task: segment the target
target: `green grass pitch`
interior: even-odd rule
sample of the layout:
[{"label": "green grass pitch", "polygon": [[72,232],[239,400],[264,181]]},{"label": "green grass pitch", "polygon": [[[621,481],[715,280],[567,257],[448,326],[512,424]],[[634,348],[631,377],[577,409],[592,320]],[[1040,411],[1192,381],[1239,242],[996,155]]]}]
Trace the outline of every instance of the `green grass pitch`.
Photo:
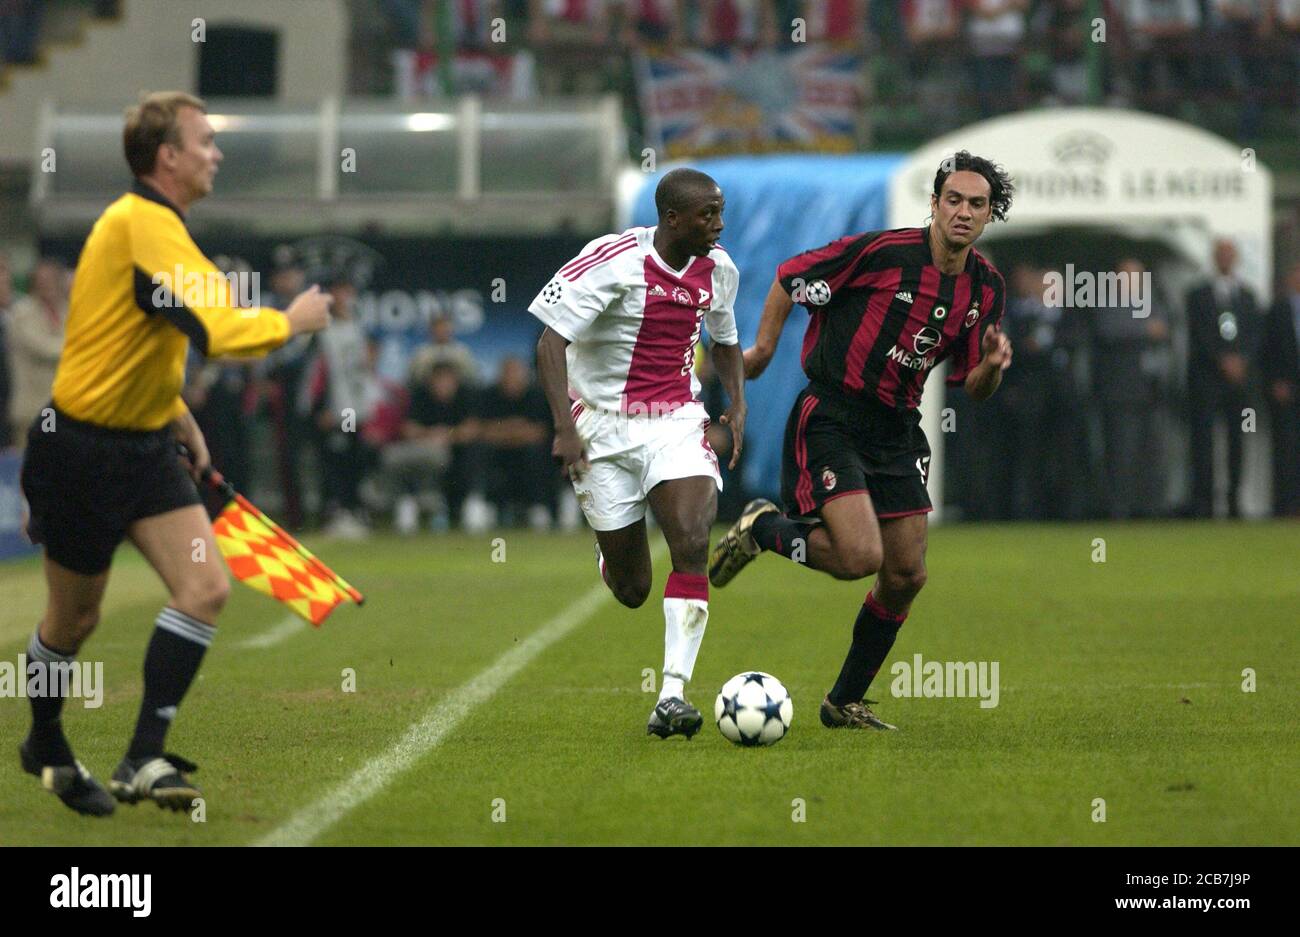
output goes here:
[{"label": "green grass pitch", "polygon": [[[713,591],[709,627],[689,694],[706,716],[705,729],[692,741],[647,738],[644,727],[655,696],[643,690],[643,670],[662,665],[661,590],[668,564],[657,553],[655,592],[634,612],[603,596],[590,615],[536,656],[376,794],[351,806],[312,840],[325,844],[1300,844],[1300,528],[1294,524],[1097,524],[1066,526],[957,526],[931,530],[929,581],[870,695],[899,733],[828,731],[817,722],[817,705],[836,675],[866,583],[839,583],[775,557],[762,556],[727,589]],[[16,748],[29,722],[26,700],[0,698],[0,844],[242,844],[260,841],[390,751],[412,724],[590,592],[597,581],[588,536],[510,533],[312,544],[369,597],[365,608],[342,607],[318,632],[304,627],[271,644],[248,643],[283,628],[285,609],[237,584],[213,648],[169,738],[168,746],[203,766],[195,777],[206,794],[204,823],[143,804],[102,820],[76,817],[19,770]],[[165,593],[139,557],[124,547],[113,570],[103,621],[81,659],[104,662],[105,697],[99,710],[70,700],[64,723],[79,756],[103,782],[122,754],[138,708],[142,652]],[[772,749],[738,749],[711,725],[713,698],[726,678],[744,669],[765,669],[786,682],[795,703],[792,732]],[[888,668],[919,653],[927,660],[999,662],[1000,704],[986,710],[973,698],[895,699]],[[0,660],[15,663],[44,604],[39,564],[27,560],[0,566]],[[1105,539],[1105,563],[1094,562],[1095,538]],[[1255,691],[1242,691],[1247,667],[1255,673]],[[355,672],[355,692],[343,692],[346,669]]]}]

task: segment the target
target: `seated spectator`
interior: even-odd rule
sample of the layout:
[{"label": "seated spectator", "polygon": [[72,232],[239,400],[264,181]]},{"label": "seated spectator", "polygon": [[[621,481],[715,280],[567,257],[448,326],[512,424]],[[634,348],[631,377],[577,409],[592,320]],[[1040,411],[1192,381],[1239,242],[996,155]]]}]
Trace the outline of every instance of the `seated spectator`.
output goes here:
[{"label": "seated spectator", "polygon": [[807,37],[809,42],[826,42],[860,51],[866,51],[867,42],[868,0],[804,0],[801,13],[807,24]]},{"label": "seated spectator", "polygon": [[356,288],[345,275],[336,273],[325,285],[333,298],[331,327],[319,335],[318,352],[312,365],[308,398],[317,433],[317,444],[323,484],[322,500],[328,521],[327,529],[332,535],[350,539],[362,539],[368,532],[361,508],[360,485],[374,457],[361,432],[382,393],[370,365],[373,357],[366,338],[354,316]]},{"label": "seated spectator", "polygon": [[910,53],[911,78],[926,125],[933,130],[954,127],[961,119],[963,101],[954,90],[952,77],[960,68],[964,53],[959,44],[961,22],[957,0],[903,0],[903,22]]},{"label": "seated spectator", "polygon": [[971,53],[970,61],[980,115],[987,117],[1017,109],[1020,101],[1020,79],[1019,62],[1026,31],[1026,12],[1029,0],[968,0],[967,34]]},{"label": "seated spectator", "polygon": [[1085,103],[1089,95],[1089,77],[1087,55],[1091,27],[1087,16],[1088,0],[1061,0],[1056,3],[1042,5],[1034,16],[1033,29],[1048,58],[1045,92],[1047,96],[1041,103],[1050,106],[1071,106]]},{"label": "seated spectator", "polygon": [[639,48],[648,45],[664,46],[671,50],[679,49],[685,46],[684,23],[684,12],[682,0],[624,0],[624,11],[622,37],[623,44],[630,48]]},{"label": "seated spectator", "polygon": [[62,347],[68,300],[66,269],[59,260],[42,257],[33,269],[29,295],[19,298],[9,312],[6,333],[9,372],[11,385],[8,416],[13,430],[13,443],[20,448],[25,447],[27,429],[51,400],[51,390]]},{"label": "seated spectator", "polygon": [[454,338],[454,326],[449,315],[437,315],[429,322],[429,341],[418,347],[412,352],[409,374],[411,383],[422,383],[434,365],[445,363],[456,367],[462,382],[472,385],[478,381],[478,363],[469,347]]},{"label": "seated spectator", "polygon": [[[777,26],[774,16],[774,5],[756,0],[704,0],[696,20],[695,43],[721,56],[739,49],[753,49],[759,47],[772,47],[775,43]],[[787,32],[792,28],[785,24]]]},{"label": "seated spectator", "polygon": [[[303,491],[303,454],[309,450],[313,434],[313,425],[297,405],[306,393],[307,372],[316,352],[317,345],[313,333],[294,336],[254,365],[259,385],[258,395],[267,417],[276,456],[276,473],[284,501],[283,514],[276,518],[290,530],[300,530],[305,522]],[[265,304],[284,311],[305,286],[305,270],[295,250],[288,245],[280,245],[273,252],[273,266],[269,279],[270,295],[264,298]]]},{"label": "seated spectator", "polygon": [[529,15],[528,32],[529,43],[541,63],[538,78],[541,92],[548,95],[598,93],[612,88],[612,58],[609,53],[610,24],[608,13],[609,0],[528,0]]},{"label": "seated spectator", "polygon": [[551,417],[549,407],[539,386],[532,381],[527,366],[517,356],[503,359],[499,381],[484,392],[481,409],[482,422],[479,437],[483,447],[488,478],[488,495],[497,507],[499,523],[508,526],[517,521],[519,508],[526,511],[529,525],[535,529],[548,529],[554,513],[558,475],[551,460]]},{"label": "seated spectator", "polygon": [[442,529],[459,520],[464,503],[476,482],[474,443],[480,433],[473,394],[463,382],[457,368],[450,363],[440,362],[432,366],[420,381],[410,387],[410,404],[401,425],[400,441],[389,444],[382,450],[381,457],[386,482],[395,495],[395,526],[399,532],[409,534],[418,529],[421,500],[432,510],[434,529]]},{"label": "seated spectator", "polygon": [[1175,98],[1185,99],[1187,92],[1196,88],[1196,69],[1194,65],[1196,32],[1201,26],[1200,8],[1196,0],[1120,0],[1116,6],[1121,15],[1130,51],[1131,72],[1130,79],[1133,87],[1146,94],[1150,107],[1167,109]]},{"label": "seated spectator", "polygon": [[1300,0],[1263,0],[1264,6],[1260,26],[1260,44],[1268,54],[1270,69],[1265,83],[1273,93],[1285,103],[1294,105],[1297,100],[1297,90],[1300,85]]},{"label": "seated spectator", "polygon": [[1238,131],[1243,137],[1252,138],[1258,133],[1262,111],[1262,97],[1267,69],[1263,50],[1259,44],[1262,15],[1261,4],[1267,0],[1208,0],[1207,11],[1209,42],[1215,53],[1204,58],[1203,64],[1208,69],[1213,91],[1217,96],[1226,97],[1236,106],[1239,117]]},{"label": "seated spectator", "polygon": [[31,65],[37,61],[44,0],[0,0],[0,64]]}]

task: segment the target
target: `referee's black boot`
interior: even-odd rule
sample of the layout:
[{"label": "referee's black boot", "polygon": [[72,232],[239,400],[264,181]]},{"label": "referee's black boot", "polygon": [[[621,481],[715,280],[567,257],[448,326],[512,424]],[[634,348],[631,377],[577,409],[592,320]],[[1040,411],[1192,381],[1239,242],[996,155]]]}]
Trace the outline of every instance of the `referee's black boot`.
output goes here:
[{"label": "referee's black boot", "polygon": [[178,811],[191,809],[194,801],[201,796],[201,791],[185,777],[185,773],[197,771],[198,766],[177,755],[169,754],[134,759],[124,758],[115,770],[110,780],[110,791],[122,803],[134,804],[142,800],[152,800],[160,807]]},{"label": "referee's black boot", "polygon": [[20,745],[19,752],[23,770],[39,778],[43,788],[56,794],[65,805],[79,813],[94,816],[107,816],[113,813],[116,805],[113,799],[80,762],[74,759],[72,764],[62,765],[43,765],[25,742]]}]

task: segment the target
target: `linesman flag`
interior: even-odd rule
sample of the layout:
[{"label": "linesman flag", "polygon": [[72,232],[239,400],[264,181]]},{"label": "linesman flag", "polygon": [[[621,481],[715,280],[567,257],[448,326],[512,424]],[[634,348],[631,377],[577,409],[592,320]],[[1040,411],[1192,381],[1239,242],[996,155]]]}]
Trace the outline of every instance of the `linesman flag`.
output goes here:
[{"label": "linesman flag", "polygon": [[235,578],[256,590],[286,605],[314,626],[319,627],[336,606],[348,600],[363,605],[364,597],[238,492],[217,471],[209,469],[204,472],[204,480],[230,500],[213,522],[213,531],[220,551]]}]

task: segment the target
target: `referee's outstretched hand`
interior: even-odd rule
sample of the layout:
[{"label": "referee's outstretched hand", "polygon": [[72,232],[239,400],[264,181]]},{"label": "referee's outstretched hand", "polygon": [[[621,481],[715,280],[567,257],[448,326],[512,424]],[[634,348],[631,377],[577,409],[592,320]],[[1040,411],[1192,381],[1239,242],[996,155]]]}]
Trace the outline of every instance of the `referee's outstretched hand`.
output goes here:
[{"label": "referee's outstretched hand", "polygon": [[291,335],[321,331],[329,325],[330,319],[329,312],[333,297],[321,291],[316,284],[296,296],[284,313],[289,321]]}]

